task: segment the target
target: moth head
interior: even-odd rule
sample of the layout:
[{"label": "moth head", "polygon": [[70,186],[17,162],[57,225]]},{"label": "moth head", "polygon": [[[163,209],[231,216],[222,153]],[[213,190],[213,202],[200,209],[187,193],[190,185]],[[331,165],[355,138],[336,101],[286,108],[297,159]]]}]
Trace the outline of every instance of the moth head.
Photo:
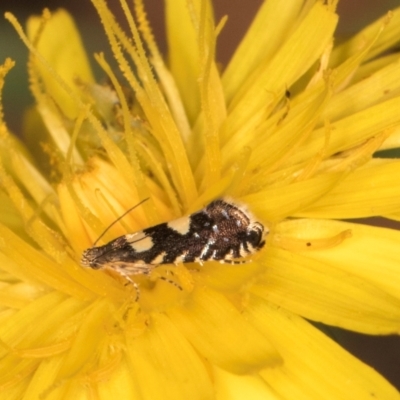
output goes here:
[{"label": "moth head", "polygon": [[94,269],[98,269],[101,268],[101,264],[97,262],[98,256],[98,248],[94,247],[95,248],[90,248],[85,250],[82,254],[80,262],[81,265],[85,267],[89,267]]},{"label": "moth head", "polygon": [[249,245],[256,251],[262,248],[265,244],[264,236],[269,232],[267,231],[266,231],[264,227],[261,223],[257,222],[254,222],[250,223],[247,229],[247,236],[246,240]]}]

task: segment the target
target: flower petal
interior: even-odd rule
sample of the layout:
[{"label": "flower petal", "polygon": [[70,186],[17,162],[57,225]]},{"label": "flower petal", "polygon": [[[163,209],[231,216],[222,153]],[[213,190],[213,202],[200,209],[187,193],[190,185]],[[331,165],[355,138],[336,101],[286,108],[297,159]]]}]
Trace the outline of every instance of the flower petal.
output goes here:
[{"label": "flower petal", "polygon": [[14,231],[14,232],[18,233],[19,236],[23,236],[26,241],[27,237],[25,231],[22,218],[13,204],[9,196],[4,192],[0,190],[0,223],[3,224]]},{"label": "flower petal", "polygon": [[400,298],[399,290],[400,284],[400,276],[399,272],[400,256],[398,251],[400,244],[400,232],[394,230],[358,224],[350,224],[345,222],[331,221],[327,224],[322,221],[315,220],[311,221],[312,227],[317,236],[330,236],[333,232],[337,233],[344,230],[351,229],[352,236],[349,240],[345,240],[341,245],[330,249],[319,249],[310,253],[311,257],[335,266],[341,269],[352,273],[372,283],[391,295]]},{"label": "flower petal", "polygon": [[265,266],[255,260],[253,263],[251,259],[250,261],[242,264],[236,265],[214,262],[208,262],[201,268],[201,272],[197,277],[199,281],[200,285],[204,285],[220,292],[227,294],[235,294],[241,291],[248,283],[253,281],[255,276],[257,276],[265,270]]},{"label": "flower petal", "polygon": [[[110,306],[106,300],[100,300],[93,303],[85,316],[80,322],[79,329],[74,338],[71,348],[66,355],[59,370],[57,375],[60,380],[73,376],[82,371],[85,365],[89,365],[95,356],[97,352],[101,349],[101,345],[103,341],[103,335],[105,332],[106,321],[110,318]],[[92,334],[96,331],[96,335]]]},{"label": "flower petal", "polygon": [[[34,300],[26,307],[13,314],[10,318],[2,321],[0,329],[0,337],[9,347],[18,347],[22,342],[25,347],[39,345],[35,342],[37,338],[36,330],[46,335],[46,340],[49,333],[44,330],[47,324],[43,326],[35,323],[39,320],[42,320],[42,316],[45,315],[46,322],[50,321],[54,322],[55,320],[60,324],[59,317],[50,311],[50,315],[46,315],[48,311],[59,307],[65,300],[65,296],[60,292],[55,291]],[[60,310],[61,318],[68,318],[71,311],[71,307],[67,308],[61,307]],[[2,346],[0,354],[4,357],[4,349]],[[50,332],[50,337],[54,334]]]},{"label": "flower petal", "polygon": [[[58,380],[57,375],[61,366],[61,362],[65,357],[65,351],[70,348],[69,340],[74,334],[74,329],[78,323],[76,316],[86,304],[74,298],[66,296],[59,292],[54,291],[34,300],[30,304],[2,322],[1,326],[0,339],[13,350],[6,349],[6,355],[2,354],[0,386],[3,395],[7,394],[6,398],[12,398],[3,390],[9,387],[12,391],[19,383],[23,384],[20,389],[24,391],[29,383],[25,398],[38,398]],[[31,374],[34,374],[33,380],[25,382],[25,374],[31,378]],[[46,360],[43,365],[42,360]],[[2,345],[2,353],[4,349]]]},{"label": "flower petal", "polygon": [[184,333],[186,337],[203,356],[213,363],[231,372],[240,374],[256,370],[269,365],[276,365],[280,360],[279,355],[264,336],[260,335],[258,331],[242,317],[238,310],[222,295],[210,290],[202,289],[197,289],[187,303],[181,307],[166,311],[173,321]]},{"label": "flower petal", "polygon": [[[282,45],[284,41],[290,33],[288,26],[294,26],[296,23],[304,3],[302,0],[293,0],[287,3],[282,7],[282,0],[269,0],[261,5],[252,24],[248,29],[246,34],[239,45],[227,67],[223,75],[224,90],[226,94],[226,99],[228,104],[234,95],[242,85],[244,80],[249,76],[266,60],[270,60]],[[264,29],[268,25],[268,30]],[[253,45],[257,42],[257,46]]]},{"label": "flower petal", "polygon": [[[73,91],[77,91],[76,80],[78,78],[87,83],[92,83],[94,80],[88,59],[85,51],[78,31],[73,20],[65,10],[59,10],[52,15],[50,19],[46,21],[44,29],[40,36],[37,44],[37,48],[39,52],[60,77]],[[70,118],[76,117],[78,110],[77,105],[60,84],[49,71],[47,66],[38,63],[35,65],[39,68],[42,77],[46,85],[47,92],[53,97],[66,115]],[[39,27],[43,19],[36,17],[31,17],[27,23],[28,36],[31,41],[35,41]]]},{"label": "flower petal", "polygon": [[253,400],[278,400],[282,397],[277,396],[273,391],[266,383],[263,379],[256,375],[235,375],[218,368],[214,366],[213,370],[213,374],[216,396],[216,400],[241,400],[245,398]]},{"label": "flower petal", "polygon": [[167,317],[159,313],[151,315],[150,325],[143,334],[134,339],[127,334],[127,353],[132,376],[135,381],[141,399],[155,400],[178,399],[203,399],[212,398],[213,394],[212,382],[204,363],[189,343],[176,328]]},{"label": "flower petal", "polygon": [[[235,135],[224,148],[223,154],[225,163],[233,161],[241,149],[245,146],[249,146],[253,149],[249,163],[249,170],[256,175],[252,179],[259,188],[267,185],[265,181],[270,179],[268,172],[279,170],[282,165],[292,166],[299,150],[303,151],[304,143],[308,143],[309,136],[313,137],[313,132],[325,105],[329,103],[330,95],[329,86],[321,85],[316,90],[313,88],[304,92],[301,101],[294,101],[288,114],[277,113],[274,117],[262,122],[254,130],[241,135]],[[325,142],[317,151],[305,161],[306,165],[324,148]]]},{"label": "flower petal", "polygon": [[62,292],[68,293],[72,296],[85,299],[89,299],[93,295],[89,289],[83,287],[68,275],[70,268],[76,268],[76,265],[71,266],[71,261],[63,260],[66,264],[63,269],[49,257],[31,246],[31,244],[24,241],[4,226],[0,225],[0,256],[2,269],[8,272],[13,276],[25,281],[34,282],[41,285],[45,284],[49,287],[56,288]]},{"label": "flower petal", "polygon": [[284,223],[286,229],[296,230],[299,236],[310,235],[314,238],[326,238],[349,229],[351,230],[352,237],[342,242],[339,246],[327,249],[319,249],[308,252],[307,256],[362,278],[398,299],[400,298],[399,288],[400,284],[400,255],[398,250],[400,246],[400,231],[371,226],[335,221],[311,220],[301,220]]},{"label": "flower petal", "polygon": [[251,297],[248,306],[245,311],[245,316],[257,326],[260,331],[266,334],[282,354],[284,361],[283,365],[275,368],[265,368],[260,375],[270,384],[274,391],[286,399],[308,400],[313,399],[335,400],[340,399],[345,400],[380,399],[394,400],[400,398],[400,393],[375,371],[348,353],[318,330],[302,319],[277,307],[270,306],[266,302],[255,297]]},{"label": "flower petal", "polygon": [[[63,360],[63,356],[56,356],[44,359],[38,366],[30,380],[28,386],[24,392],[24,398],[29,399],[38,399],[47,397],[50,400],[61,398],[65,392],[65,386],[54,385],[54,383],[57,378],[57,373]],[[8,398],[12,398],[10,395]]]},{"label": "flower petal", "polygon": [[400,83],[398,77],[400,73],[400,60],[396,61],[381,69],[357,83],[352,85],[333,96],[322,116],[322,120],[328,120],[332,122],[358,112],[373,105],[395,96],[398,94]]},{"label": "flower petal", "polygon": [[370,40],[370,38],[375,36],[380,29],[384,28],[379,38],[372,48],[368,55],[367,60],[375,58],[379,54],[389,49],[398,42],[398,40],[400,33],[400,8],[397,8],[372,23],[346,41],[337,46],[332,53],[331,64],[333,67],[342,62],[347,58],[356,53]]},{"label": "flower petal", "polygon": [[[386,130],[390,130],[396,127],[400,121],[400,115],[398,111],[400,108],[400,97],[396,97],[374,105],[358,112],[336,121],[330,125],[330,136],[325,150],[327,154],[332,155],[342,151],[348,150],[363,143],[367,140],[381,133]],[[326,140],[326,127],[322,127],[313,131],[306,143],[291,157],[290,162],[294,164],[303,161],[307,161],[324,148]]]},{"label": "flower petal", "polygon": [[[284,221],[277,228],[277,232],[284,237],[303,239],[314,251],[303,251],[301,255],[271,248],[270,253],[269,269],[260,285],[254,289],[259,295],[312,319],[354,330],[370,333],[391,333],[400,331],[400,308],[398,287],[400,283],[398,248],[400,243],[400,235],[397,231],[341,222],[317,220]],[[352,236],[336,246],[314,246],[312,244],[329,242],[329,238],[350,229]],[[298,248],[293,250],[299,252]]]},{"label": "flower petal", "polygon": [[400,300],[386,293],[372,284],[348,272],[344,272],[324,263],[305,256],[276,249],[270,249],[266,267],[267,271],[264,275],[250,291],[269,301],[308,319],[360,332],[374,334],[388,334],[400,332]]},{"label": "flower petal", "polygon": [[316,62],[330,41],[337,22],[337,17],[331,5],[326,6],[319,2],[315,2],[305,14],[300,16],[298,23],[272,59],[265,60],[249,78],[242,90],[237,91],[230,105],[231,110],[227,119],[227,126],[224,131],[225,137],[221,139],[223,143],[234,133],[251,131],[265,119],[265,115],[271,107],[279,102],[286,89],[290,86]]},{"label": "flower petal", "polygon": [[297,216],[316,218],[358,218],[396,213],[400,211],[400,185],[398,184],[400,173],[400,161],[394,160],[380,160],[374,159],[363,167],[353,171],[336,186],[324,196],[312,203],[311,207],[295,212]]},{"label": "flower petal", "polygon": [[[193,10],[191,10],[185,0],[168,0],[166,3],[166,20],[169,55],[169,65],[180,93],[183,99],[189,119],[193,122],[198,115],[200,108],[200,97],[199,86],[192,84],[198,80],[200,72],[199,50],[197,33],[196,33],[192,16]],[[199,2],[193,2],[192,7],[199,7]]]},{"label": "flower petal", "polygon": [[276,187],[272,186],[268,187],[264,190],[260,190],[256,193],[241,197],[241,200],[248,204],[252,204],[252,211],[258,216],[266,221],[276,221],[281,220],[307,207],[308,204],[313,204],[319,198],[331,190],[340,180],[343,175],[342,173],[325,173],[306,180],[283,184]]}]

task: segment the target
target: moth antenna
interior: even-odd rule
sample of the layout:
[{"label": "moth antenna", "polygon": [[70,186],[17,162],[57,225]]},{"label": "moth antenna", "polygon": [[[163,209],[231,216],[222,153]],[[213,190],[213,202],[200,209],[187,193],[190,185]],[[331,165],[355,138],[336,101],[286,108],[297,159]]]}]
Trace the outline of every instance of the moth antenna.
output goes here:
[{"label": "moth antenna", "polygon": [[113,226],[125,216],[133,210],[148,200],[149,200],[149,198],[145,198],[145,199],[141,201],[137,204],[132,207],[125,212],[109,225],[98,238],[97,238],[92,247],[95,247],[98,242],[109,230],[112,226]]}]

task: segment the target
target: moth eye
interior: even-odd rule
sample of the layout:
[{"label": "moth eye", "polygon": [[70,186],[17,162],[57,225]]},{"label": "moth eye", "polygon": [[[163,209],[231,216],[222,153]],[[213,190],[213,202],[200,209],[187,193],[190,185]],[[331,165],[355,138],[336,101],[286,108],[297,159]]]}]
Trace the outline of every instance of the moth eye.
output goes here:
[{"label": "moth eye", "polygon": [[253,245],[258,245],[261,241],[263,237],[264,228],[262,224],[255,222],[255,223],[249,226],[248,237],[248,241]]}]

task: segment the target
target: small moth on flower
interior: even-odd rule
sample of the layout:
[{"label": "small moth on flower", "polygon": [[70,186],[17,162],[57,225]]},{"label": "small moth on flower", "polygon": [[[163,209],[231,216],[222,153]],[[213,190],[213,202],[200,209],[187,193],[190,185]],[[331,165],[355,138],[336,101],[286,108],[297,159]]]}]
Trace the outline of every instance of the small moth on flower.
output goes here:
[{"label": "small moth on flower", "polygon": [[[89,248],[82,253],[81,265],[97,269],[108,268],[116,271],[131,281],[128,275],[135,275],[140,274],[147,275],[156,267],[163,264],[173,264],[195,262],[214,261],[236,264],[246,262],[239,259],[254,253],[261,249],[265,243],[264,238],[268,231],[260,222],[256,221],[250,212],[244,207],[235,203],[231,199],[221,198],[212,202],[202,209],[188,216],[183,217],[136,232],[119,237],[102,246]],[[133,283],[137,290],[137,285]]]}]

